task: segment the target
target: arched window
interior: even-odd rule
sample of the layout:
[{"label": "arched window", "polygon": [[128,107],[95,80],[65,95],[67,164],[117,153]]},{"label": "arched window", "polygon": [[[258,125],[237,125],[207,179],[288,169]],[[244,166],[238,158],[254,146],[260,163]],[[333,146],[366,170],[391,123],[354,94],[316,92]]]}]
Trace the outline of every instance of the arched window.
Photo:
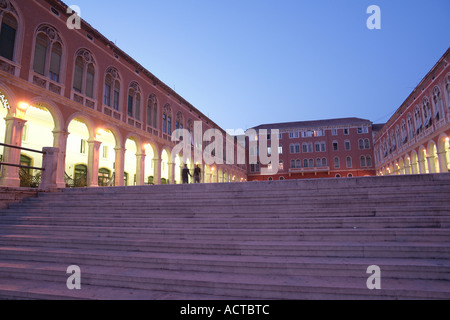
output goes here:
[{"label": "arched window", "polygon": [[9,13],[5,13],[2,17],[0,14],[1,29],[0,30],[0,56],[14,62],[14,57],[16,41],[16,37],[18,28],[18,21],[13,15]]},{"label": "arched window", "polygon": [[436,120],[440,120],[444,115],[444,107],[441,92],[439,88],[439,87],[436,86],[434,89],[433,94],[433,101],[435,113],[435,116]]},{"label": "arched window", "polygon": [[172,112],[170,104],[166,104],[164,107],[162,118],[163,122],[163,129],[162,127],[163,133],[170,134],[172,133],[172,118],[171,116]]},{"label": "arched window", "polygon": [[352,159],[351,157],[347,157],[346,160],[347,169],[348,168],[352,168]]},{"label": "arched window", "polygon": [[313,168],[314,166],[314,159],[309,159],[309,167]]},{"label": "arched window", "polygon": [[372,160],[371,156],[367,156],[366,159],[366,166],[368,167],[372,167]]},{"label": "arched window", "polygon": [[408,140],[408,134],[407,130],[406,121],[403,119],[402,118],[401,125],[401,139],[403,144],[407,142]]},{"label": "arched window", "polygon": [[130,85],[128,92],[128,96],[127,113],[128,116],[134,118],[139,121],[141,120],[141,91],[140,87],[138,83],[133,81]]},{"label": "arched window", "polygon": [[351,150],[351,144],[350,140],[345,140],[345,150]]},{"label": "arched window", "polygon": [[296,168],[301,168],[301,160],[297,159],[296,162]]},{"label": "arched window", "polygon": [[391,130],[390,136],[392,149],[390,150],[395,151],[397,147],[397,146],[395,138],[395,135],[393,130]]},{"label": "arched window", "polygon": [[421,110],[419,106],[416,106],[415,109],[414,117],[415,123],[415,128],[416,134],[419,134],[422,130],[422,115]]},{"label": "arched window", "polygon": [[321,158],[317,158],[316,161],[316,167],[322,167],[322,163]]},{"label": "arched window", "polygon": [[370,149],[370,140],[369,139],[365,139],[364,141],[364,145],[365,149]]},{"label": "arched window", "polygon": [[39,26],[35,40],[35,46],[33,66],[33,71],[36,73],[49,78],[53,81],[60,82],[61,75],[62,45],[62,41],[57,31],[52,26],[44,25],[40,27]]},{"label": "arched window", "polygon": [[176,121],[175,128],[176,130],[181,129],[185,128],[184,127],[183,122],[184,122],[182,113],[180,112],[178,112],[176,116]]},{"label": "arched window", "polygon": [[322,166],[325,167],[327,166],[327,159],[326,158],[322,158]]},{"label": "arched window", "polygon": [[361,159],[361,167],[366,167],[366,157],[365,156],[361,156],[360,161]]},{"label": "arched window", "polygon": [[148,125],[156,129],[157,129],[157,124],[158,120],[157,113],[157,100],[155,95],[151,94],[148,100],[147,107],[147,125]]},{"label": "arched window", "polygon": [[396,129],[396,141],[398,146],[400,147],[402,145],[402,141],[400,132],[400,128],[397,124]]},{"label": "arched window", "polygon": [[335,169],[339,169],[340,167],[340,159],[337,157],[335,157],[334,160],[334,165]]},{"label": "arched window", "polygon": [[447,106],[449,110],[450,108],[450,74],[448,75],[447,76],[447,82],[446,86],[447,96]]},{"label": "arched window", "polygon": [[120,77],[118,72],[116,68],[112,67],[107,69],[106,73],[104,91],[104,104],[109,107],[110,107],[117,111],[119,110],[120,98]]},{"label": "arched window", "polygon": [[95,61],[91,53],[86,49],[79,49],[76,55],[74,72],[73,87],[74,91],[85,95],[90,98],[94,98],[94,93],[95,65]]},{"label": "arched window", "polygon": [[295,160],[291,160],[290,163],[290,168],[294,169],[295,167],[296,169],[296,161]]},{"label": "arched window", "polygon": [[308,159],[304,159],[303,163],[303,167],[306,168],[310,167],[308,165]]},{"label": "arched window", "polygon": [[409,138],[411,141],[415,136],[415,129],[413,123],[413,119],[411,113],[409,113],[407,119],[407,126]]},{"label": "arched window", "polygon": [[432,115],[430,103],[428,98],[426,96],[423,101],[423,106],[424,124],[425,128],[427,128],[431,126],[432,124]]},{"label": "arched window", "polygon": [[359,149],[362,150],[364,149],[364,140],[363,139],[359,139],[358,141]]},{"label": "arched window", "polygon": [[167,133],[167,115],[164,113],[162,117],[162,129],[164,133]]}]

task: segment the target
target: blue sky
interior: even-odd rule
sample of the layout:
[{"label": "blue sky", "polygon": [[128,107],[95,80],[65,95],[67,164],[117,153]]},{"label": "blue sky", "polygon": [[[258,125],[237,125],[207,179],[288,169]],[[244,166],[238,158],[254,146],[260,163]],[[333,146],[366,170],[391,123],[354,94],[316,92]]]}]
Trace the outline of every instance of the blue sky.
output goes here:
[{"label": "blue sky", "polygon": [[[311,120],[345,117],[360,117],[379,123],[386,121],[401,104],[450,46],[450,0],[415,1],[410,0],[218,0],[131,0],[125,3],[121,0],[74,0],[67,5],[79,5],[84,19],[137,61],[224,129],[245,129],[265,123]],[[369,15],[365,12],[370,5],[378,5],[381,10],[381,30],[370,30],[365,26]]]}]

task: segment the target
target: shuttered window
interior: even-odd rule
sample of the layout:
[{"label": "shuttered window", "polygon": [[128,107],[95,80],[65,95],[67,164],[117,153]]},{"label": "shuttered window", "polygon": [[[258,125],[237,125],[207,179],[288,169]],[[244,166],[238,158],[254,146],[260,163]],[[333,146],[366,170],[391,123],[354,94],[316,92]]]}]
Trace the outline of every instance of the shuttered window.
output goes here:
[{"label": "shuttered window", "polygon": [[37,35],[35,48],[34,59],[34,68],[33,66],[34,72],[35,72],[42,75],[45,75],[45,65],[48,47],[48,40],[47,36],[41,33]]},{"label": "shuttered window", "polygon": [[14,58],[14,51],[15,43],[17,28],[17,21],[13,16],[9,14],[5,14],[2,21],[0,33],[0,56],[12,61]]}]

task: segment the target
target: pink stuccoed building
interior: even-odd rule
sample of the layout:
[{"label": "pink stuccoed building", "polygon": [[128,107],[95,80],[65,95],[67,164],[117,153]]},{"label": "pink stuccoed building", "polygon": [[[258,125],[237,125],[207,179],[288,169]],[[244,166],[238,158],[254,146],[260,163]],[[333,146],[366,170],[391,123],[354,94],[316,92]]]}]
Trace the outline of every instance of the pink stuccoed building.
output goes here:
[{"label": "pink stuccoed building", "polygon": [[[201,121],[204,132],[209,129],[217,129],[225,135],[225,131],[201,112],[82,19],[80,25],[81,29],[76,29],[76,20],[68,24],[73,15],[65,4],[58,0],[0,0],[0,142],[39,151],[44,147],[54,147],[59,149],[56,180],[57,187],[74,186],[113,186],[170,183],[181,183],[181,170],[185,162],[192,170],[195,164],[192,159],[183,159],[181,155],[172,155],[175,144],[170,140],[174,130],[184,128],[192,132],[195,122]],[[9,186],[31,186],[39,176],[40,172],[29,167],[42,168],[42,156],[28,151],[12,149],[0,146],[1,162],[26,165],[29,169],[1,166],[0,185]],[[211,165],[200,163],[203,182],[221,182],[246,181],[246,171],[244,166],[231,163]],[[241,148],[236,142],[235,149]]]},{"label": "pink stuccoed building", "polygon": [[450,52],[450,48],[429,72],[375,137],[375,162],[377,175],[427,174],[432,173],[445,173],[450,171]]},{"label": "pink stuccoed building", "polygon": [[[262,130],[267,130],[268,134],[273,130],[279,130],[279,147],[274,147],[269,139],[268,148],[268,153],[279,152],[279,163],[270,165],[278,165],[278,173],[274,175],[262,175],[261,168],[265,166],[260,163],[248,163],[248,181],[286,180],[291,179],[327,178],[374,176],[375,172],[373,148],[373,128],[377,129],[380,126],[374,126],[371,121],[357,118],[343,118],[339,119],[267,124],[258,126],[252,129],[258,133]],[[249,154],[258,153],[262,150],[248,150]]]}]

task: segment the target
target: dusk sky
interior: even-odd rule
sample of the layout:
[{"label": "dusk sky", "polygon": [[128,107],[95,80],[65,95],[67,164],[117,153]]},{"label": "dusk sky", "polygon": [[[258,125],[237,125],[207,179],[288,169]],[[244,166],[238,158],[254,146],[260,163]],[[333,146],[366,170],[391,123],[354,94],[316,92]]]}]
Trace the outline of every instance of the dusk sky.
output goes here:
[{"label": "dusk sky", "polygon": [[[74,0],[65,4],[80,6],[82,18],[142,65],[224,129],[247,129],[264,123],[299,121],[346,117],[360,117],[379,123],[386,122],[450,46],[450,0],[417,1],[413,0],[277,0],[132,0],[125,2],[121,0]],[[381,8],[381,30],[369,30],[365,24],[370,15],[366,11],[371,4]]]}]

